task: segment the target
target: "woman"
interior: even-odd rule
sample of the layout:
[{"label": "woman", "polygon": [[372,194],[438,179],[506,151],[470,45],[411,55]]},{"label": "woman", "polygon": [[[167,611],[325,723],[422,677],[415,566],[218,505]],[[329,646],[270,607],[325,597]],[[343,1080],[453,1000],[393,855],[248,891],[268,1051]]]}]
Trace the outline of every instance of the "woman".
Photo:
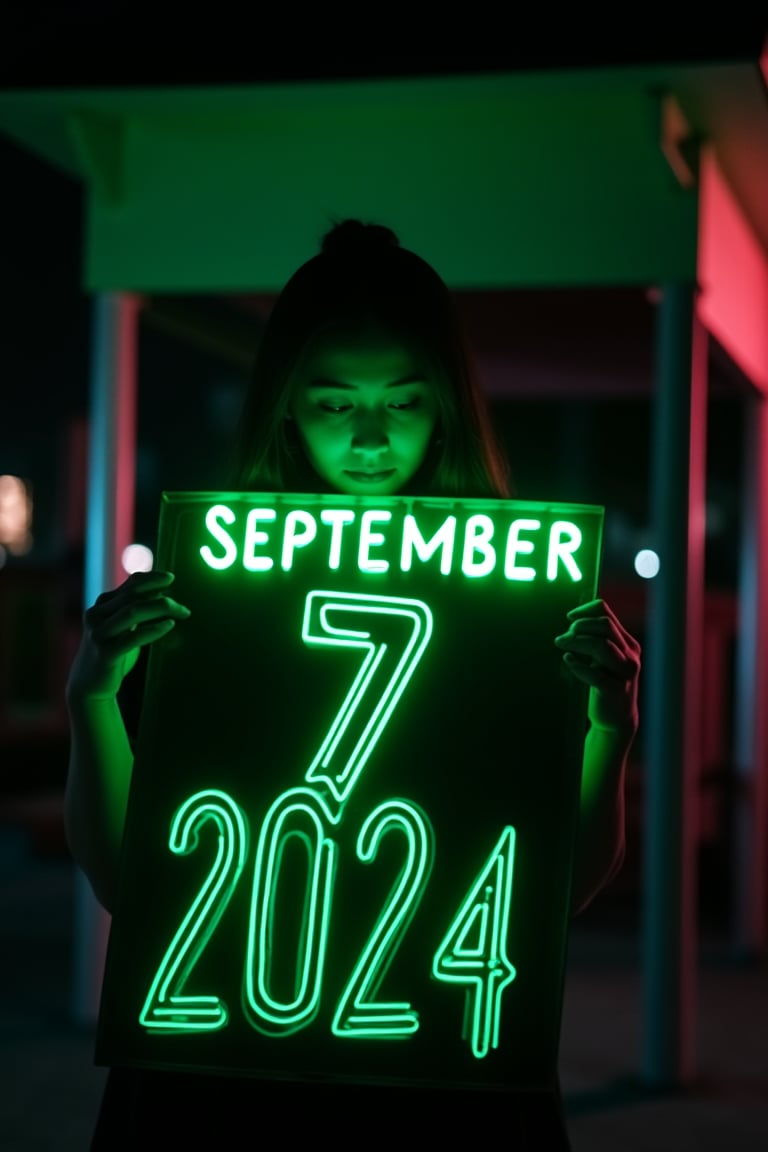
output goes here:
[{"label": "woman", "polygon": [[[510,496],[507,466],[470,367],[453,299],[439,275],[384,227],[348,220],[329,230],[320,253],[298,269],[279,295],[263,333],[239,428],[230,486],[238,490],[317,492],[388,496],[396,494],[502,498]],[[67,700],[71,724],[71,753],[65,800],[65,821],[70,848],[105,908],[112,909],[133,757],[117,694],[143,649],[184,621],[189,611],[171,597],[172,573],[136,573],[117,588],[102,594],[85,613],[83,638],[68,679]],[[565,632],[554,639],[570,672],[590,688],[573,901],[574,912],[586,906],[620,867],[624,849],[624,778],[627,756],[638,725],[639,646],[606,603],[598,599],[571,610]],[[159,1129],[165,1116],[176,1138],[183,1094],[200,1089],[201,1078],[112,1070],[94,1146],[116,1147],[119,1134],[125,1135],[133,1101],[133,1141]],[[420,1092],[420,1123],[440,1110],[454,1128],[464,1120],[476,1132],[472,1111],[498,1116],[509,1147],[568,1147],[558,1099],[517,1098],[510,1114],[510,1098],[472,1103],[472,1093],[447,1096],[436,1090]],[[383,1089],[328,1085],[260,1085],[205,1077],[206,1116],[243,1115],[268,1099],[276,1109],[310,1101],[310,1114],[328,1118],[355,1101],[354,1107],[379,1108]],[[385,1110],[413,1105],[417,1097],[389,1090]],[[199,1135],[206,1123],[197,1096],[193,1129]]]}]

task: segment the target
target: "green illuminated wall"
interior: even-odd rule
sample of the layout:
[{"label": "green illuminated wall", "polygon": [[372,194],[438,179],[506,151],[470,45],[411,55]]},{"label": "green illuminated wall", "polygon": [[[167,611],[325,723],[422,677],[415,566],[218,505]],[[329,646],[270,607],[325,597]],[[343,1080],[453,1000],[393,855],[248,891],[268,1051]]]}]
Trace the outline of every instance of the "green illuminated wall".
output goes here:
[{"label": "green illuminated wall", "polygon": [[508,502],[197,493],[164,495],[157,563],[177,573],[174,594],[193,614],[152,649],[130,802],[119,897],[109,942],[96,1062],[231,1071],[267,1077],[312,1075],[330,1079],[507,1087],[552,1084],[556,1069],[573,848],[586,703],[583,689],[565,675],[553,639],[566,628],[565,611],[595,595],[604,511],[592,506]]},{"label": "green illuminated wall", "polygon": [[276,291],[315,248],[332,221],[347,215],[385,221],[458,289],[657,282],[695,277],[698,209],[696,191],[681,189],[660,147],[661,96],[671,81],[660,69],[599,70],[228,87],[0,93],[0,127],[82,178],[87,186],[84,284],[89,291],[185,292]]}]

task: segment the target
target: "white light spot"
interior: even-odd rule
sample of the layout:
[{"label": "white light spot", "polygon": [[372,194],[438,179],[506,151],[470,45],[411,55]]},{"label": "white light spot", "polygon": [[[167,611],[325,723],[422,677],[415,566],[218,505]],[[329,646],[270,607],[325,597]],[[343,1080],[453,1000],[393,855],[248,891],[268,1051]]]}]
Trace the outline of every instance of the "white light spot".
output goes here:
[{"label": "white light spot", "polygon": [[130,574],[139,571],[151,571],[154,558],[151,550],[143,544],[134,543],[127,546],[123,551],[121,560],[124,571]]},{"label": "white light spot", "polygon": [[634,567],[637,574],[646,579],[650,579],[654,577],[658,574],[660,567],[660,562],[658,554],[654,551],[650,549],[642,549],[636,553],[634,561]]},{"label": "white light spot", "polygon": [[20,477],[0,474],[0,540],[6,547],[8,552],[15,555],[22,555],[29,551],[32,545],[30,529],[32,517],[32,508],[31,489]]}]

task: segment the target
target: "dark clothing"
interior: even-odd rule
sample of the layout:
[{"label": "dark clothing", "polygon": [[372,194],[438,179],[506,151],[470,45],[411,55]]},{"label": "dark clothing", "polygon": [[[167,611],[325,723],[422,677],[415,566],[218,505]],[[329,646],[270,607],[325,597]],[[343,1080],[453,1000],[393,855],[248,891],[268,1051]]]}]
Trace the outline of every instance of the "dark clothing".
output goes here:
[{"label": "dark clothing", "polygon": [[492,1141],[510,1152],[571,1152],[558,1093],[503,1093],[305,1082],[296,1083],[117,1068],[110,1071],[92,1144],[92,1152],[146,1152],[153,1149],[221,1149],[260,1146],[264,1135],[271,1146],[309,1147],[309,1139],[338,1149],[386,1146],[403,1150],[428,1146],[430,1138],[442,1141],[449,1136],[452,1147]]}]

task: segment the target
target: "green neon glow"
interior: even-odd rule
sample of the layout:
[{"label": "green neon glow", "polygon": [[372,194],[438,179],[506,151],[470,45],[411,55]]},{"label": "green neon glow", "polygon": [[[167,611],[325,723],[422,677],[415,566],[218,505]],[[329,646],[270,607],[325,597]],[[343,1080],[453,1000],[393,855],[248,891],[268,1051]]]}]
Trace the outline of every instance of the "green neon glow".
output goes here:
[{"label": "green neon glow", "polygon": [[[225,505],[215,505],[208,510],[205,519],[206,528],[224,549],[223,555],[217,557],[207,544],[200,547],[200,554],[206,564],[215,569],[222,570],[231,566],[237,558],[237,548],[231,536],[222,526],[221,522],[233,524],[236,518],[235,513]],[[253,508],[247,513],[244,541],[242,563],[247,570],[257,572],[270,570],[275,562],[269,557],[256,555],[256,548],[269,543],[269,534],[258,527],[260,521],[273,522],[277,517],[277,510],[269,508]]]},{"label": "green neon glow", "polygon": [[456,530],[456,516],[449,515],[429,540],[425,541],[413,513],[409,513],[404,517],[400,567],[403,572],[411,571],[414,549],[420,561],[427,562],[438,549],[442,548],[440,566],[441,575],[449,575],[451,571]]},{"label": "green neon glow", "polygon": [[582,573],[574,559],[573,554],[582,543],[582,533],[576,525],[567,521],[554,521],[550,527],[547,567],[547,579],[551,581],[556,579],[558,572],[558,560],[562,561],[574,582],[582,580]]},{"label": "green neon glow", "polygon": [[200,554],[205,563],[213,569],[222,570],[231,566],[237,558],[237,547],[229,534],[221,526],[222,521],[227,524],[233,524],[236,518],[235,514],[228,506],[219,504],[211,507],[207,512],[205,518],[205,525],[212,536],[222,545],[224,552],[222,556],[217,556],[207,544],[200,547]]},{"label": "green neon glow", "polygon": [[[273,549],[284,571],[292,570],[297,553],[307,548],[333,572],[341,567],[343,547],[349,563],[356,547],[356,566],[361,573],[384,573],[390,569],[390,561],[374,554],[377,549],[390,544],[399,556],[399,567],[404,573],[413,570],[414,556],[424,565],[440,552],[440,574],[448,577],[453,571],[459,525],[456,515],[448,515],[427,539],[414,513],[408,511],[400,522],[386,509],[367,509],[358,520],[354,510],[343,508],[322,508],[318,519],[309,509],[288,510],[272,537],[259,525],[278,521],[278,510],[271,508],[251,508],[246,515],[241,565],[250,572],[267,572],[273,568],[276,560],[263,549]],[[471,579],[486,578],[502,567],[506,580],[529,582],[537,579],[546,567],[547,580],[554,581],[563,567],[574,582],[583,579],[574,555],[583,541],[580,529],[569,521],[554,521],[550,527],[547,542],[523,538],[522,532],[541,532],[542,521],[534,518],[517,518],[504,528],[486,513],[474,513],[462,524],[463,536],[460,546],[462,574]],[[201,559],[212,568],[222,570],[231,567],[238,559],[238,546],[227,527],[235,524],[237,514],[226,505],[216,504],[205,515],[205,526],[219,547],[215,550],[206,544],[200,548]],[[518,564],[518,558],[545,551],[538,566]],[[319,523],[331,529],[329,533],[319,532]]]},{"label": "green neon glow", "polygon": [[436,980],[466,985],[464,1038],[469,1040],[473,1054],[478,1059],[486,1056],[490,1048],[498,1048],[502,993],[515,977],[516,971],[507,958],[506,949],[511,904],[515,830],[506,825],[498,841],[459,908],[433,958],[432,974]]},{"label": "green neon glow", "polygon": [[338,509],[328,509],[321,511],[321,522],[331,526],[331,536],[329,548],[328,568],[336,571],[340,566],[342,537],[344,525],[354,522],[355,514],[352,510]]},{"label": "green neon glow", "polygon": [[331,1026],[334,1035],[346,1038],[397,1038],[413,1034],[419,1027],[419,1018],[409,1002],[375,1002],[374,998],[419,904],[430,875],[434,858],[434,834],[426,814],[412,802],[392,799],[381,804],[368,816],[358,835],[357,854],[361,861],[368,863],[375,859],[382,836],[397,829],[406,837],[407,856],[385,905],[341,995]]},{"label": "green neon glow", "polygon": [[270,522],[276,520],[277,516],[276,510],[267,508],[254,508],[249,511],[246,520],[246,525],[243,554],[243,566],[249,571],[267,571],[273,567],[273,559],[256,555],[256,548],[269,542],[269,534],[257,527],[260,521]]},{"label": "green neon glow", "polygon": [[[306,598],[302,634],[305,643],[343,648],[361,648],[366,654],[357,675],[305,777],[308,783],[325,785],[340,806],[348,797],[413,673],[431,637],[433,624],[432,612],[423,601],[367,594],[312,591]],[[390,651],[386,643],[371,639],[371,632],[338,627],[329,622],[329,613],[356,614],[361,623],[374,625],[384,617],[399,616],[412,620],[412,630],[402,652]],[[351,753],[335,773],[329,768],[342,739],[346,734],[372,684],[386,679],[372,707],[359,713],[363,727]]]},{"label": "green neon glow", "polygon": [[[465,526],[465,531],[461,565],[463,574],[470,578],[485,576],[494,569],[496,562],[496,553],[490,542],[494,533],[494,522],[488,515],[476,514],[469,517]],[[474,559],[476,553],[480,553],[481,559]]]},{"label": "green neon glow", "polygon": [[[296,548],[305,547],[313,541],[317,533],[317,526],[314,517],[308,512],[301,510],[291,510],[286,517],[281,555],[281,566],[284,571],[290,571],[293,563],[293,554]],[[301,530],[296,529],[300,524]]]},{"label": "green neon glow", "polygon": [[[283,793],[273,802],[262,825],[257,848],[249,923],[244,988],[244,1008],[251,1023],[258,1031],[277,1036],[286,1036],[306,1026],[316,1015],[319,1007],[336,861],[336,844],[324,835],[324,822],[332,823],[331,813],[321,796],[307,788],[294,788]],[[290,1002],[281,1002],[270,992],[273,964],[284,963],[284,958],[273,958],[272,935],[276,893],[285,841],[292,836],[298,836],[306,846],[308,858],[308,880],[301,918],[302,929],[295,964],[295,995]]]},{"label": "green neon glow", "polygon": [[538,531],[541,527],[541,521],[537,519],[528,519],[522,518],[513,522],[509,529],[505,558],[505,576],[511,580],[530,581],[534,579],[537,571],[533,567],[517,565],[516,560],[519,554],[532,554],[535,546],[533,541],[520,539],[520,531]]},{"label": "green neon glow", "polygon": [[241,874],[248,851],[248,832],[246,818],[232,798],[222,791],[212,789],[194,793],[178,808],[171,825],[168,847],[177,855],[187,854],[199,848],[199,829],[209,820],[218,828],[217,855],[211,869],[164,955],[139,1015],[139,1021],[145,1028],[165,1032],[208,1031],[223,1028],[229,1019],[227,1005],[216,995],[184,995],[182,991],[190,974],[216,927],[230,899]]},{"label": "green neon glow", "polygon": [[363,512],[361,527],[358,556],[358,566],[362,572],[386,572],[389,568],[389,564],[386,560],[370,558],[370,548],[380,546],[386,542],[386,536],[382,533],[374,531],[372,526],[376,523],[388,523],[392,518],[392,512],[370,510]]}]

